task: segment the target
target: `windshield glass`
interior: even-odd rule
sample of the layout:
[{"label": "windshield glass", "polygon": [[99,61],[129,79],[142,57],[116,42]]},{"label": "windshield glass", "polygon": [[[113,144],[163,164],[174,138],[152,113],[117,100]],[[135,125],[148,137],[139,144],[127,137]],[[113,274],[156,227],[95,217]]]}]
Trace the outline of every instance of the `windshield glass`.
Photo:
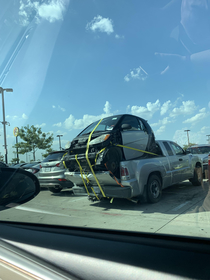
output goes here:
[{"label": "windshield glass", "polygon": [[[106,118],[101,120],[101,121],[99,120],[93,123],[89,126],[83,131],[78,135],[80,136],[86,134],[88,134],[94,130],[94,133],[95,132],[101,131],[112,130],[120,118],[122,116],[114,116],[112,117]],[[95,131],[94,129],[96,127]]]},{"label": "windshield glass", "polygon": [[206,154],[210,153],[210,146],[201,146],[203,147],[199,147],[189,148],[188,150],[193,154]]},{"label": "windshield glass", "polygon": [[66,152],[58,152],[50,154],[41,162],[57,161],[61,160],[61,159],[65,153]]},{"label": "windshield glass", "polygon": [[[11,1],[0,0],[0,142],[0,161],[10,167],[20,168],[25,164],[40,162],[36,175],[41,187],[40,193],[33,199],[25,204],[0,212],[0,221],[10,221],[83,227],[89,227],[203,237],[210,238],[210,200],[208,166],[203,167],[201,158],[185,152],[190,146],[210,145],[210,0],[152,0],[148,1],[130,0],[20,0]],[[208,147],[199,147],[195,153],[210,153]],[[105,132],[91,135],[91,139],[87,138],[102,118],[96,130]],[[121,117],[121,129],[115,129]],[[55,166],[48,161],[60,161]]]}]

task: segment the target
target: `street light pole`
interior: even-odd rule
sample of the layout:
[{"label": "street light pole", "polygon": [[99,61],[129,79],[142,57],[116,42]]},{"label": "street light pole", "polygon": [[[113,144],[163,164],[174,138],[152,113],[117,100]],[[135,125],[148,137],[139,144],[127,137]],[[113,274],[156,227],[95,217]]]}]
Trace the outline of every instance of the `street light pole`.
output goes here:
[{"label": "street light pole", "polygon": [[4,130],[4,146],[5,150],[4,148],[5,152],[5,161],[6,165],[8,163],[7,160],[7,150],[6,135],[6,124],[7,124],[9,123],[5,121],[5,115],[4,100],[4,91],[9,92],[13,92],[13,89],[12,88],[8,88],[2,89],[4,88],[0,87],[0,92],[2,95],[2,104],[3,118],[3,122],[2,122]]},{"label": "street light pole", "polygon": [[209,138],[207,140],[210,145],[210,135],[205,135]]},{"label": "street light pole", "polygon": [[61,142],[60,137],[64,136],[62,135],[57,135],[58,138],[59,136],[59,147],[61,151]]},{"label": "street light pole", "polygon": [[189,136],[188,132],[191,130],[185,130],[183,131],[187,132],[188,144],[188,147],[190,143],[189,140]]}]

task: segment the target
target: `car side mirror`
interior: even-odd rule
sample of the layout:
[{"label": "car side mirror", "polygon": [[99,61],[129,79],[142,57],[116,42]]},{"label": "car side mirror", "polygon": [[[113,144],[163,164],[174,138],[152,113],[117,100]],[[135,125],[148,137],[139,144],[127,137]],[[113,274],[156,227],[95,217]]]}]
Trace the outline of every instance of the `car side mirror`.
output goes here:
[{"label": "car side mirror", "polygon": [[121,127],[122,130],[128,130],[132,128],[130,124],[122,124]]},{"label": "car side mirror", "polygon": [[22,169],[13,168],[7,167],[3,168],[0,168],[0,210],[4,210],[8,207],[13,207],[31,200],[32,199],[36,196],[37,196],[40,191],[40,187],[38,179],[33,174]]}]

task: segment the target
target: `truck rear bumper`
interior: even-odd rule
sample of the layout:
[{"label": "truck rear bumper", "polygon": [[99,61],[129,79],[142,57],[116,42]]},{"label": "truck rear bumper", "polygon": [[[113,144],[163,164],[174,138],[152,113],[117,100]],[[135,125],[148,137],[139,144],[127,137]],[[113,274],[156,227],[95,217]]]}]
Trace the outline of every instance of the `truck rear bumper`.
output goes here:
[{"label": "truck rear bumper", "polygon": [[[102,186],[102,188],[106,196],[106,197],[113,198],[131,198],[132,196],[132,194],[131,187],[125,186],[127,187],[115,186]],[[72,189],[74,194],[77,195],[88,195],[84,186],[74,186]],[[102,195],[98,186],[93,186],[94,191],[99,198],[103,198],[103,195]],[[91,187],[88,187],[88,189],[90,197],[95,197],[95,195],[92,191]]]}]

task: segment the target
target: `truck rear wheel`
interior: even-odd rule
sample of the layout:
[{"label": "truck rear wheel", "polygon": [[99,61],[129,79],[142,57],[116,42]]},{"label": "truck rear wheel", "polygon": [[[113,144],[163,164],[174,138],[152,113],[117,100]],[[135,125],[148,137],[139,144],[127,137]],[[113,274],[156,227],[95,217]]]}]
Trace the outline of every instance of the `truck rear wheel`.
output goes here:
[{"label": "truck rear wheel", "polygon": [[147,184],[147,199],[149,203],[158,203],[156,202],[160,201],[162,194],[162,190],[161,181],[158,175],[154,174],[152,174],[149,178]]}]

